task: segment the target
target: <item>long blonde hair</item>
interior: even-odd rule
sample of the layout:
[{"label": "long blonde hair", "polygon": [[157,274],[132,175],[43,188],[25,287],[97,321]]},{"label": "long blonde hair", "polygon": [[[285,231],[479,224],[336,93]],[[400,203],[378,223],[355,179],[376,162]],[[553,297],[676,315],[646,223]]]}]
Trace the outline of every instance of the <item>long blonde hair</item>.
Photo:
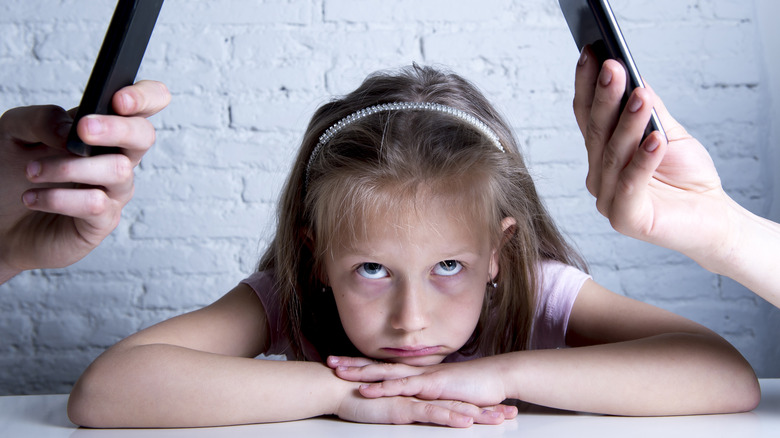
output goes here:
[{"label": "long blonde hair", "polygon": [[[578,254],[567,244],[543,206],[507,123],[472,84],[455,74],[415,65],[397,71],[374,73],[354,92],[321,106],[312,117],[279,204],[276,235],[260,262],[259,269],[273,271],[291,343],[298,357],[302,357],[302,339],[308,339],[323,358],[328,355],[359,355],[342,329],[332,294],[322,292],[327,283],[322,268],[322,260],[340,239],[359,238],[363,222],[383,211],[412,211],[421,188],[438,197],[446,198],[469,224],[485,227],[496,248],[500,246],[498,286],[484,301],[481,317],[470,341],[461,349],[463,353],[488,355],[527,349],[539,283],[538,268],[541,260],[550,259],[587,269]],[[504,153],[473,126],[447,114],[404,110],[375,114],[354,123],[335,135],[309,164],[307,181],[307,164],[322,132],[347,115],[374,105],[401,101],[440,103],[472,114],[498,134]],[[500,221],[507,216],[517,220],[510,236],[506,239]]]}]

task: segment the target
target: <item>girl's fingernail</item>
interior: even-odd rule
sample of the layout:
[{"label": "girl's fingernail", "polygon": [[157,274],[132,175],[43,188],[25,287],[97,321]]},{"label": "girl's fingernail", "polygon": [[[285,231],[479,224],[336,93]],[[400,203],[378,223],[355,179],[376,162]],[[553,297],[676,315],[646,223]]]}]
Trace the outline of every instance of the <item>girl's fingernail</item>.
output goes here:
[{"label": "girl's fingernail", "polygon": [[642,107],[643,103],[642,99],[636,94],[632,94],[627,104],[627,108],[630,112],[634,113],[636,112]]},{"label": "girl's fingernail", "polygon": [[587,62],[588,58],[587,52],[587,48],[585,47],[584,47],[581,52],[578,62],[578,65],[582,66],[583,65]]},{"label": "girl's fingernail", "polygon": [[85,117],[87,130],[90,135],[97,135],[102,133],[104,129],[103,124],[97,117],[91,115]]},{"label": "girl's fingernail", "polygon": [[613,76],[612,72],[609,69],[603,68],[599,76],[599,83],[603,86],[607,86],[611,83]]},{"label": "girl's fingernail", "polygon": [[485,414],[493,418],[498,418],[502,415],[500,412],[488,410],[483,410],[483,414]]},{"label": "girl's fingernail", "polygon": [[41,166],[40,162],[34,161],[30,162],[29,162],[26,168],[26,171],[28,178],[34,178],[40,176],[41,170]]},{"label": "girl's fingernail", "polygon": [[648,152],[653,152],[660,146],[660,142],[656,135],[651,135],[647,140],[645,146],[645,150]]},{"label": "girl's fingernail", "polygon": [[31,206],[35,204],[37,200],[37,193],[34,191],[28,191],[23,194],[22,198],[23,202],[26,206]]}]

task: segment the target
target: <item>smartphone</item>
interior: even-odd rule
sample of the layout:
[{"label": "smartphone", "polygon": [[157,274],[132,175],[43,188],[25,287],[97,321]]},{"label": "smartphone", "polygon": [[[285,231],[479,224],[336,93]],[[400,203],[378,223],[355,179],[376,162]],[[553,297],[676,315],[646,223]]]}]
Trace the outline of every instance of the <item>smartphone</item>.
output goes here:
[{"label": "smartphone", "polygon": [[[626,89],[621,105],[621,112],[625,105],[631,92],[636,88],[645,86],[638,69],[619,26],[608,0],[559,0],[560,7],[577,46],[580,51],[588,44],[601,64],[608,59],[615,59],[623,64],[628,74]],[[666,134],[654,108],[650,120],[644,134],[643,139],[654,131],[659,131],[665,138]]]},{"label": "smartphone", "polygon": [[114,114],[111,102],[114,94],[123,87],[133,84],[164,0],[118,0],[115,10],[87,84],[67,141],[67,149],[72,153],[82,156],[89,156],[110,153],[119,153],[119,147],[92,146],[83,143],[79,137],[76,129],[79,119],[90,114]]}]

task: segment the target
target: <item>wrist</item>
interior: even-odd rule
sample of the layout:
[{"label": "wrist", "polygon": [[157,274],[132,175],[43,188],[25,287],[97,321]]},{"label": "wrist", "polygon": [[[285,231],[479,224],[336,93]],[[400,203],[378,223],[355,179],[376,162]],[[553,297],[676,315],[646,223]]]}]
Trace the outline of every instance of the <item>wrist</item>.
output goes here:
[{"label": "wrist", "polygon": [[750,248],[746,244],[751,235],[755,233],[755,228],[761,218],[753,214],[724,194],[727,198],[726,202],[728,207],[723,214],[725,225],[722,233],[711,237],[712,249],[700,255],[689,255],[692,259],[711,272],[721,275],[732,277],[740,270],[745,261],[745,250]]},{"label": "wrist", "polygon": [[359,392],[359,386],[363,383],[349,381],[339,378],[334,371],[326,366],[330,373],[330,377],[327,385],[323,385],[324,391],[324,399],[330,400],[324,408],[323,415],[332,415],[339,416],[350,402],[356,397],[362,397]]},{"label": "wrist", "polygon": [[491,365],[489,370],[487,370],[487,375],[491,375],[497,377],[502,388],[504,399],[522,399],[521,388],[524,386],[523,379],[526,376],[524,362],[524,356],[523,352],[513,352],[487,357],[479,360],[489,361]]}]

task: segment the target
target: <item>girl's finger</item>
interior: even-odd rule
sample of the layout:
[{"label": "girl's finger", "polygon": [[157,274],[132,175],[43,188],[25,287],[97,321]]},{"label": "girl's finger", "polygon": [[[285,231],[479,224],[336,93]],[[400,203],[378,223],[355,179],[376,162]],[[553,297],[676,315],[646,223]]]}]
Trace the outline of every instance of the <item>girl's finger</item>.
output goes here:
[{"label": "girl's finger", "polygon": [[354,367],[360,367],[376,363],[376,361],[367,358],[361,357],[333,356],[329,356],[326,361],[328,366],[334,369],[339,366]]},{"label": "girl's finger", "polygon": [[376,382],[391,379],[397,379],[412,376],[416,376],[424,372],[423,368],[412,367],[401,364],[379,363],[375,363],[365,366],[357,366],[353,367],[340,365],[335,368],[337,376],[345,380],[363,382]]},{"label": "girl's finger", "polygon": [[474,423],[483,424],[501,424],[505,419],[504,413],[500,410],[484,408],[479,407],[470,403],[446,400],[433,400],[430,403],[449,409],[459,414],[472,418]]},{"label": "girl's finger", "polygon": [[475,420],[472,416],[463,414],[454,409],[454,405],[451,402],[444,406],[440,403],[434,402],[413,402],[408,405],[408,412],[401,415],[397,422],[400,423],[428,423],[461,428],[469,427],[473,424]]},{"label": "girl's finger", "polygon": [[586,185],[589,191],[596,197],[600,196],[598,191],[601,186],[602,169],[604,148],[612,136],[620,116],[620,104],[625,91],[626,75],[624,68],[615,60],[607,60],[603,65],[597,81],[590,114],[585,131],[585,140],[588,153],[589,169]]},{"label": "girl's finger", "polygon": [[359,391],[365,398],[374,398],[396,396],[413,396],[429,400],[438,398],[441,394],[437,392],[428,391],[423,379],[415,378],[415,376],[384,380],[374,383],[359,385]]},{"label": "girl's finger", "polygon": [[634,156],[642,139],[652,110],[653,96],[649,89],[637,88],[632,93],[629,99],[610,140],[604,148],[602,159],[601,182],[598,193],[597,207],[602,214],[609,217],[609,211],[612,203],[618,180],[622,172]]},{"label": "girl's finger", "polygon": [[28,180],[34,183],[75,183],[106,188],[107,195],[123,203],[127,202],[133,194],[133,166],[129,158],[123,155],[115,154],[109,154],[90,157],[83,157],[61,156],[44,158],[29,162],[26,169]]}]

